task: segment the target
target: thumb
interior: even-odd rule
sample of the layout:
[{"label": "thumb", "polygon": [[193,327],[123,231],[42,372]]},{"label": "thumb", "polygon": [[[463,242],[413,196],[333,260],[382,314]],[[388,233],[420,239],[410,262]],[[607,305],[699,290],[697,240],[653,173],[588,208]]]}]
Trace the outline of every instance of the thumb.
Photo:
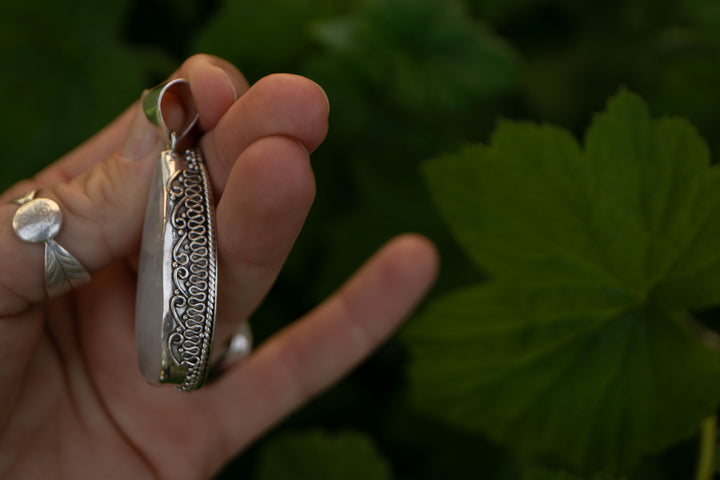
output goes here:
[{"label": "thumb", "polygon": [[[158,150],[165,141],[156,129],[145,117],[139,105],[136,105],[133,119],[128,128],[123,146],[79,175],[66,182],[61,182],[40,189],[35,197],[52,199],[59,205],[63,218],[63,225],[54,240],[71,254],[92,274],[113,262],[136,252],[140,241],[146,200]],[[12,229],[12,218],[19,206],[12,204],[2,204],[0,208],[0,317],[20,313],[31,305],[46,300],[44,265],[44,245],[22,242]],[[235,101],[233,79],[218,68],[209,56],[196,56],[187,61],[177,74],[189,79],[193,91],[210,91],[204,97],[196,99],[198,111],[207,126],[211,127]],[[32,182],[25,182],[29,189],[35,186]],[[223,84],[228,88],[217,88]]]},{"label": "thumb", "polygon": [[[142,112],[139,108],[129,129],[123,149],[91,167],[88,171],[66,182],[58,183],[39,190],[35,198],[49,198],[59,205],[62,216],[62,226],[54,240],[69,252],[91,273],[104,267],[114,260],[128,255],[136,249],[140,236],[145,201],[154,163],[150,159],[161,141],[153,126],[141,116]],[[43,301],[46,297],[45,284],[44,245],[40,243],[27,243],[18,238],[12,227],[12,219],[19,206],[12,204],[0,205],[0,292],[0,315],[5,316],[21,312],[31,304]]]}]

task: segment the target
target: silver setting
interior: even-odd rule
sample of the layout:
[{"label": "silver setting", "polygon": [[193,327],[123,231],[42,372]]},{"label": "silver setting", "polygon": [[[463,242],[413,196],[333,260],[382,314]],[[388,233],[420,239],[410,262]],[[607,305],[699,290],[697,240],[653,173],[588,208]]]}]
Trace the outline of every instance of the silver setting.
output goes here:
[{"label": "silver setting", "polygon": [[[161,153],[153,181],[147,207],[143,234],[136,311],[136,332],[140,370],[150,383],[177,383],[180,391],[190,391],[201,387],[206,380],[209,370],[216,312],[217,280],[217,251],[216,247],[214,203],[206,167],[199,149],[191,149],[180,154],[176,147],[197,122],[197,114],[187,81],[178,79],[150,90],[143,99],[143,106],[149,120],[162,128],[167,135],[169,148]],[[167,126],[162,109],[163,96],[172,88],[172,93],[181,103],[190,120],[176,133]]]},{"label": "silver setting", "polygon": [[207,377],[212,342],[216,309],[217,269],[213,198],[200,150],[186,150],[185,157],[187,167],[172,178],[168,192],[168,204],[170,213],[170,224],[173,230],[174,242],[171,248],[171,261],[172,296],[169,301],[169,310],[171,314],[171,323],[164,348],[168,357],[175,365],[185,369],[185,378],[179,389],[187,391],[199,388]]},{"label": "silver setting", "polygon": [[91,278],[89,274],[76,258],[54,240],[61,230],[63,219],[59,205],[53,200],[45,198],[35,198],[37,190],[32,190],[12,202],[20,206],[13,216],[12,223],[13,229],[18,238],[29,243],[44,243],[45,247],[44,258],[46,290],[49,298],[58,297],[83,284],[88,282]]},{"label": "silver setting", "polygon": [[[152,124],[161,128],[170,141],[170,149],[175,151],[178,143],[190,132],[197,122],[199,117],[196,107],[192,98],[192,94],[189,83],[186,79],[179,78],[160,85],[146,92],[142,99],[143,108],[147,118]],[[185,116],[188,121],[181,127],[175,130],[171,129],[166,122],[163,110],[163,99],[169,94],[174,95],[185,110]]]}]

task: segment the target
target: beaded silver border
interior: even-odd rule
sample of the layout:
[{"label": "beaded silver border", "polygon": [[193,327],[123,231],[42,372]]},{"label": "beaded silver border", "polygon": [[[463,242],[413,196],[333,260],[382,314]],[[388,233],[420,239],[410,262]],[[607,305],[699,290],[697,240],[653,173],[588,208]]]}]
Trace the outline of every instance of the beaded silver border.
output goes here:
[{"label": "beaded silver border", "polygon": [[217,263],[213,197],[202,155],[199,149],[185,151],[186,167],[175,174],[168,184],[168,203],[171,211],[169,225],[173,230],[175,242],[171,247],[172,257],[172,292],[167,305],[171,320],[165,346],[170,357],[177,367],[186,372],[179,390],[188,391],[200,388],[208,375],[216,311]]}]

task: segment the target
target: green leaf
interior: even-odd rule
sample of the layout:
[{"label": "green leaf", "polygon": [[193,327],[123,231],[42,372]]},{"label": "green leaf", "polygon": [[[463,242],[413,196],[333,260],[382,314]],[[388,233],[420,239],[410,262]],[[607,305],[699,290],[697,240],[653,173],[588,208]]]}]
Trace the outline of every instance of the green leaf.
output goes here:
[{"label": "green leaf", "polygon": [[454,1],[426,0],[373,0],[350,16],[318,23],[314,30],[317,40],[330,49],[352,71],[373,89],[378,100],[398,106],[407,111],[424,113],[461,111],[473,103],[504,91],[517,84],[518,60],[512,49],[480,23],[471,19]]},{"label": "green leaf", "polygon": [[525,454],[550,458],[574,469],[620,469],[695,433],[701,420],[716,408],[720,397],[720,354],[708,344],[714,337],[697,326],[687,311],[720,302],[720,189],[718,169],[710,166],[708,150],[690,125],[680,119],[651,119],[641,99],[622,90],[593,121],[582,149],[567,132],[550,126],[503,122],[493,135],[489,146],[475,146],[455,155],[426,163],[425,177],[441,210],[464,249],[493,278],[491,282],[462,290],[433,302],[405,335],[413,355],[411,374],[416,402],[441,416],[470,430],[484,432]]},{"label": "green leaf", "polygon": [[389,466],[377,451],[369,437],[361,433],[347,432],[332,434],[320,431],[309,431],[305,432],[285,434],[270,440],[261,451],[256,478],[260,480],[333,480],[337,479],[352,480],[388,480],[392,478]]}]

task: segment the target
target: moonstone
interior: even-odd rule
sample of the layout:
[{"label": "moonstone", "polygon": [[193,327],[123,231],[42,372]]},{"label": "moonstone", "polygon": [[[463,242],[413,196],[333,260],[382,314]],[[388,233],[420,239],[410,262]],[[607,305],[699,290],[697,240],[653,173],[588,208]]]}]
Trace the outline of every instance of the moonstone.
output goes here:
[{"label": "moonstone", "polygon": [[185,161],[171,151],[162,152],[151,186],[145,216],[139,266],[138,287],[136,305],[136,345],[140,369],[147,381],[153,384],[163,381],[169,374],[168,370],[170,361],[163,347],[163,339],[167,337],[165,330],[172,326],[172,321],[168,303],[172,293],[171,249],[174,242],[174,232],[169,222],[170,218],[168,192],[168,184],[178,170],[184,168]]}]

